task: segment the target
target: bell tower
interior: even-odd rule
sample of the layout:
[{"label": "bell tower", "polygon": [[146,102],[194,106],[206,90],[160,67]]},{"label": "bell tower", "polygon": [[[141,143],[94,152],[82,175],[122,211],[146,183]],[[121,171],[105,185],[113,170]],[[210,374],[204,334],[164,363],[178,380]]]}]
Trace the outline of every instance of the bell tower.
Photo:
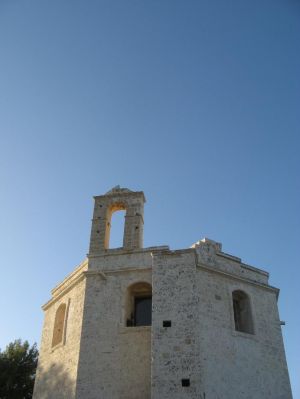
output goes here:
[{"label": "bell tower", "polygon": [[126,188],[121,188],[120,186],[116,186],[104,195],[94,197],[95,201],[90,242],[89,255],[96,255],[110,249],[109,246],[111,222],[111,218],[113,213],[120,210],[126,210],[123,242],[123,250],[131,250],[143,248],[144,204],[146,200],[143,192],[134,192]]}]

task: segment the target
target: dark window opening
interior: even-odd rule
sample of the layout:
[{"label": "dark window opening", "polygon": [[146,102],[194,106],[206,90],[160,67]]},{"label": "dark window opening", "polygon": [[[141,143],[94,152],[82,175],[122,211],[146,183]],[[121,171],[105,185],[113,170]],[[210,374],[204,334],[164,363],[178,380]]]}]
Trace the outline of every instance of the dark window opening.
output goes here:
[{"label": "dark window opening", "polygon": [[150,326],[152,321],[152,289],[150,284],[145,282],[138,282],[129,287],[127,292],[126,301],[126,327],[139,326]]},{"label": "dark window opening", "polygon": [[235,330],[238,331],[247,333],[254,334],[253,323],[250,302],[248,296],[242,291],[237,290],[232,293],[233,307],[234,316]]},{"label": "dark window opening", "polygon": [[189,387],[190,385],[190,379],[183,379],[181,380],[182,386],[183,387]]},{"label": "dark window opening", "polygon": [[147,296],[149,297],[135,297],[134,300],[134,325],[137,326],[146,326],[151,325],[152,315],[152,300],[151,296]]}]

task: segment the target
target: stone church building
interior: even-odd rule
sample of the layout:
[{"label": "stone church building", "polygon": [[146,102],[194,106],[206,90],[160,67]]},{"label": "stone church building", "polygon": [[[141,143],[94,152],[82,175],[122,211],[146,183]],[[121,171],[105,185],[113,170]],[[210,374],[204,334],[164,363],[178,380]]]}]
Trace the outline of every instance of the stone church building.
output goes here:
[{"label": "stone church building", "polygon": [[[170,250],[168,246],[143,248],[144,208],[145,198],[143,192],[135,192],[117,187],[103,195],[95,197],[95,202],[88,257],[52,291],[52,297],[43,307],[45,317],[39,361],[33,399],[266,399],[292,399],[277,303],[279,290],[269,285],[267,272],[243,263],[240,258],[223,252],[221,244],[206,238],[185,249]],[[112,214],[120,210],[126,210],[123,248],[109,249],[110,227]]]}]

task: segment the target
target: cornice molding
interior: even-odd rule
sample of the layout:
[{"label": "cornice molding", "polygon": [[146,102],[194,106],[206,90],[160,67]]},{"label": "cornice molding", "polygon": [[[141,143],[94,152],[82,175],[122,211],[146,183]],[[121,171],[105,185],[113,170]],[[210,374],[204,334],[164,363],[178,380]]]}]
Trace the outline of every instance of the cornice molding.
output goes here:
[{"label": "cornice molding", "polygon": [[210,267],[200,262],[199,261],[196,265],[197,268],[204,270],[211,273],[218,274],[219,274],[227,278],[238,280],[248,284],[254,285],[267,290],[275,292],[277,299],[278,299],[279,294],[280,290],[279,289],[268,284],[261,283],[247,278],[246,277],[242,277],[235,274],[229,273],[216,268]]}]

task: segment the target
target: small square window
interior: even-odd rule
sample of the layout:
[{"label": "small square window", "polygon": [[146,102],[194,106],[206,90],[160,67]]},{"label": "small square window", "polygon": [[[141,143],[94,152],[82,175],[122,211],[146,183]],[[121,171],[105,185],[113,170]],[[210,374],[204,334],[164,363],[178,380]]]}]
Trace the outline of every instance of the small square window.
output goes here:
[{"label": "small square window", "polygon": [[182,386],[183,387],[189,387],[190,385],[190,379],[183,379],[181,380]]}]

